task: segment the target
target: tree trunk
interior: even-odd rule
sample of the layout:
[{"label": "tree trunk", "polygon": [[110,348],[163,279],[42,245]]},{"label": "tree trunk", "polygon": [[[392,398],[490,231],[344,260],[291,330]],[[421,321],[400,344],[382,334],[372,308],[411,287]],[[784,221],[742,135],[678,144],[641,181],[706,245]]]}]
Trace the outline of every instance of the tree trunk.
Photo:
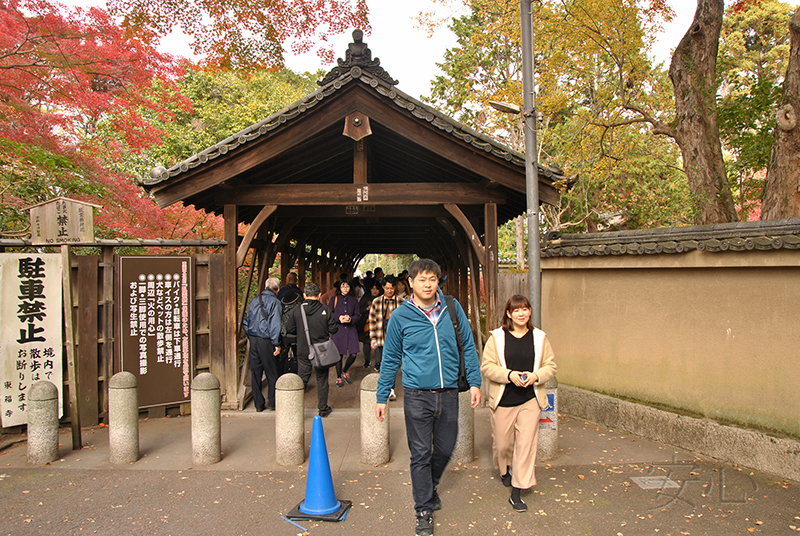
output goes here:
[{"label": "tree trunk", "polygon": [[762,204],[761,219],[764,220],[800,217],[800,127],[797,116],[800,109],[800,8],[793,15],[789,25],[791,40],[791,51],[783,89],[783,98],[777,114],[773,146],[771,152]]},{"label": "tree trunk", "polygon": [[726,175],[720,140],[716,108],[716,87],[715,76],[718,47],[724,9],[724,0],[698,0],[698,7],[692,24],[674,52],[669,71],[674,88],[676,107],[676,119],[675,138],[682,152],[684,169],[691,189],[698,205],[698,223],[707,224],[739,221]]}]

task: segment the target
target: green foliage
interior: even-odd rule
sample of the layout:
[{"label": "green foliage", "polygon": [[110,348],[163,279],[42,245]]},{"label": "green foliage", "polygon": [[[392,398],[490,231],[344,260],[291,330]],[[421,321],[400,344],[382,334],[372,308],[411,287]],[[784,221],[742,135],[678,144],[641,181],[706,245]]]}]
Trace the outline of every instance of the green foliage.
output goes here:
[{"label": "green foliage", "polygon": [[420,257],[412,254],[367,254],[364,258],[358,265],[358,269],[364,274],[368,271],[373,271],[377,267],[381,267],[386,275],[397,275],[404,270],[408,269],[410,264]]},{"label": "green foliage", "polygon": [[722,143],[729,156],[726,168],[741,220],[746,220],[760,204],[764,185],[764,173],[769,161],[776,113],[782,98],[782,85],[788,62],[790,43],[788,23],[795,8],[777,0],[738,1],[730,6],[723,21],[717,67],[717,75],[719,87],[717,108]]},{"label": "green foliage", "polygon": [[[544,207],[546,228],[562,230],[594,230],[606,226],[611,215],[620,215],[625,229],[688,223],[694,218],[686,176],[680,168],[680,153],[672,140],[651,133],[641,116],[630,109],[636,107],[658,121],[669,122],[674,114],[671,85],[663,68],[652,66],[648,56],[649,47],[664,21],[671,19],[672,12],[664,2],[637,2],[633,0],[552,0],[533,4],[537,83],[537,109],[543,117],[538,126],[538,159],[542,164],[561,167],[568,176],[576,177],[572,190],[564,190],[560,206]],[[444,74],[432,83],[431,101],[476,129],[487,131],[517,150],[524,146],[518,119],[494,111],[487,106],[489,99],[522,105],[519,22],[519,3],[512,0],[466,0],[468,14],[452,20],[451,25],[459,44],[447,52],[442,67]],[[516,241],[513,222],[501,231],[501,245],[514,255]]]},{"label": "green foliage", "polygon": [[[606,229],[633,229],[680,225],[692,222],[694,218],[692,198],[686,177],[679,165],[679,151],[671,140],[655,135],[634,125],[604,131],[589,123],[579,115],[554,129],[552,137],[572,141],[563,146],[572,150],[567,161],[569,174],[579,177],[571,190],[562,192],[561,206],[543,208],[547,219],[547,227],[563,231],[592,231]],[[601,152],[592,149],[603,143]],[[562,217],[555,217],[559,211],[563,211]]]},{"label": "green foliage", "polygon": [[138,163],[138,175],[146,176],[153,165],[160,164],[168,167],[191,156],[249,126],[266,118],[316,88],[315,81],[323,76],[323,72],[299,74],[288,70],[276,72],[262,70],[246,75],[228,72],[217,72],[189,69],[178,85],[182,94],[191,101],[190,109],[174,109],[174,118],[155,117],[151,119],[157,127],[166,132],[161,144],[150,149],[145,156],[145,161]]}]

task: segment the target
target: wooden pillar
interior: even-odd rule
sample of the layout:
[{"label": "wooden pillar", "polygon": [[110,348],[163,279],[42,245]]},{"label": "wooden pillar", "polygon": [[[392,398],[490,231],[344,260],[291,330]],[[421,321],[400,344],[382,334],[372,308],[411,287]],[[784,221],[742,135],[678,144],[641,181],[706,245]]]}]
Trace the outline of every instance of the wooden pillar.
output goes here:
[{"label": "wooden pillar", "polygon": [[326,292],[332,288],[333,278],[332,274],[334,269],[333,264],[332,258],[330,258],[328,252],[323,251],[323,263],[322,272],[324,287],[324,292]]},{"label": "wooden pillar", "polygon": [[306,253],[304,244],[298,244],[299,251],[297,259],[298,286],[302,292],[305,286],[306,278]]},{"label": "wooden pillar", "polygon": [[309,258],[311,275],[311,282],[315,282],[321,286],[320,273],[320,260],[317,248],[312,245],[312,250]]},{"label": "wooden pillar", "polygon": [[80,450],[82,446],[80,423],[80,412],[79,408],[80,392],[77,358],[75,344],[74,316],[73,303],[71,255],[70,246],[61,244],[63,305],[65,344],[67,356],[69,388],[69,396],[70,418],[72,434],[72,450]]},{"label": "wooden pillar", "polygon": [[92,256],[76,256],[77,266],[77,325],[77,352],[76,357],[80,388],[79,409],[81,426],[94,426],[99,423],[98,406],[98,376],[104,373],[98,369],[98,268],[97,259]]},{"label": "wooden pillar", "polygon": [[281,259],[281,281],[282,285],[285,285],[286,279],[291,270],[293,266],[293,260],[290,248],[287,244],[280,253]]},{"label": "wooden pillar", "polygon": [[470,299],[473,323],[472,327],[476,346],[482,347],[483,334],[480,330],[480,293],[481,289],[480,276],[480,263],[477,258],[477,252],[471,250],[469,254],[470,258],[470,271],[471,287]]},{"label": "wooden pillar", "polygon": [[468,266],[463,256],[460,258],[459,281],[459,299],[466,312],[469,311],[469,299],[468,276]]},{"label": "wooden pillar", "polygon": [[103,388],[101,395],[101,407],[104,414],[104,422],[108,425],[108,384],[114,373],[114,365],[113,361],[115,333],[114,326],[114,248],[106,245],[102,250],[102,260],[101,265],[103,276],[102,291],[103,297],[102,320],[101,325],[103,342],[101,352],[101,373],[104,377]]},{"label": "wooden pillar", "polygon": [[236,205],[224,205],[224,238],[227,243],[223,248],[225,275],[224,283],[225,293],[224,317],[225,333],[225,379],[220,378],[224,392],[223,396],[225,401],[223,405],[226,409],[234,409],[237,405],[237,390],[239,369],[237,348],[238,338],[237,313],[238,283],[237,256],[238,224],[238,209]]},{"label": "wooden pillar", "polygon": [[487,203],[485,206],[485,233],[486,263],[484,267],[485,275],[484,280],[486,288],[486,320],[487,338],[489,332],[499,326],[498,304],[499,272],[498,249],[497,205],[493,203]]}]

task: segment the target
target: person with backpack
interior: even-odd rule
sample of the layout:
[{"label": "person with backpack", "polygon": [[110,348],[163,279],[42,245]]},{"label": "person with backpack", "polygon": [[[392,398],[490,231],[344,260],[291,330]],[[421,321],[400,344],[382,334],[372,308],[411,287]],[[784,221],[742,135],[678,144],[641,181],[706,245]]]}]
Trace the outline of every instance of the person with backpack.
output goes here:
[{"label": "person with backpack", "polygon": [[376,418],[382,422],[386,416],[387,403],[398,369],[402,365],[403,404],[407,438],[410,454],[410,472],[416,517],[415,534],[419,536],[433,536],[433,512],[442,508],[442,502],[437,491],[437,487],[453,452],[457,440],[459,405],[459,381],[463,351],[464,388],[469,388],[471,408],[477,408],[481,399],[481,378],[478,356],[467,317],[458,301],[439,292],[437,283],[442,274],[439,265],[431,259],[419,259],[410,265],[412,297],[397,307],[387,325],[376,395]]},{"label": "person with backpack", "polygon": [[[316,375],[319,416],[325,418],[332,412],[332,408],[327,404],[329,389],[328,378],[330,369],[333,365],[318,367],[313,366],[309,358],[309,346],[326,341],[332,333],[336,333],[339,327],[328,308],[320,302],[320,287],[316,283],[310,282],[305,285],[304,292],[304,301],[292,310],[287,320],[286,329],[288,343],[296,341],[297,346],[298,374],[303,381],[304,385],[308,384],[313,369]],[[308,332],[304,333],[307,325]]]},{"label": "person with backpack", "polygon": [[[302,302],[303,296],[296,284],[293,285],[289,284],[281,289],[284,293],[280,299],[282,308],[281,325],[281,334],[282,340],[286,341],[286,326],[289,316],[294,308]],[[284,343],[279,358],[279,375],[287,373],[298,374],[297,349],[297,344],[292,344]],[[293,276],[293,273],[288,274]]]},{"label": "person with backpack", "polygon": [[[275,385],[279,375],[277,358],[280,353],[281,319],[282,309],[276,294],[281,285],[278,278],[272,277],[267,279],[265,289],[251,300],[242,326],[249,339],[249,357],[252,376],[251,381],[254,404],[257,412],[275,409]],[[266,401],[262,392],[262,379],[265,374],[268,385],[268,395]]]}]

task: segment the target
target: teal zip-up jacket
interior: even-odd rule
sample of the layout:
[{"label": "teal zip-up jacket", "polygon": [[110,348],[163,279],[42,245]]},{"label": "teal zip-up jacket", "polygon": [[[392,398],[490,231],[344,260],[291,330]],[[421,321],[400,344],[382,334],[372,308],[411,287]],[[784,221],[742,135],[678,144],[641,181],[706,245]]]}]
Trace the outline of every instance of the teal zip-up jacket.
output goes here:
[{"label": "teal zip-up jacket", "polygon": [[[422,389],[456,388],[458,384],[459,356],[454,329],[444,296],[440,293],[438,297],[442,302],[442,309],[435,326],[425,314],[409,301],[403,302],[391,315],[386,332],[377,391],[377,403],[386,403],[398,369],[402,365],[402,383],[405,388]],[[478,356],[467,317],[458,301],[454,300],[465,353],[465,369],[470,386],[481,387],[481,377]]]}]

